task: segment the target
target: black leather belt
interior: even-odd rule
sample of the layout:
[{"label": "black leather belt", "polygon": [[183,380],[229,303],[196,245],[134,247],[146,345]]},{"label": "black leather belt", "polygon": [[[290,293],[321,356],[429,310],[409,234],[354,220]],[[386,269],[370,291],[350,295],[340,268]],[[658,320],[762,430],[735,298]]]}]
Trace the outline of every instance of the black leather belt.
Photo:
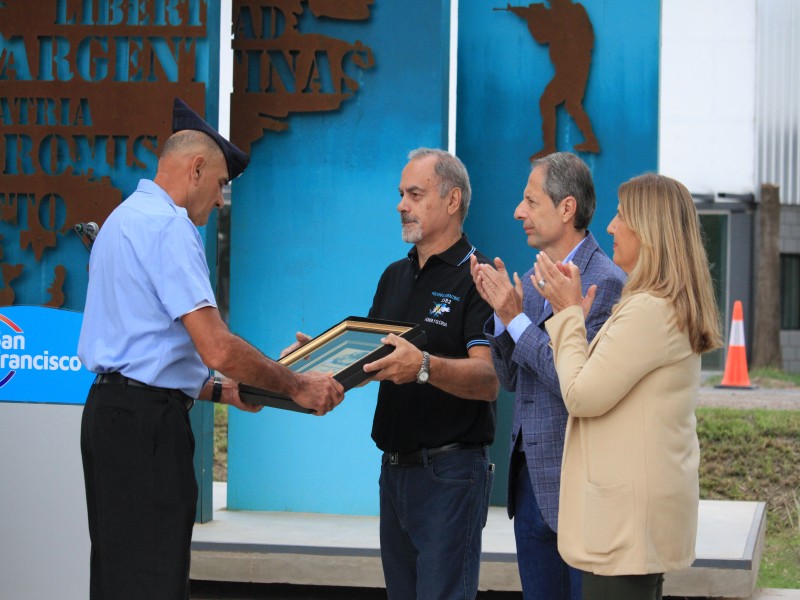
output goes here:
[{"label": "black leather belt", "polygon": [[459,450],[485,450],[485,444],[479,444],[459,443],[457,442],[437,447],[424,449],[412,452],[384,452],[382,459],[382,464],[388,464],[394,466],[421,466],[425,464],[425,456],[429,459],[444,453]]},{"label": "black leather belt", "polygon": [[195,400],[180,390],[168,388],[163,388],[149,385],[134,379],[125,376],[118,372],[98,374],[95,379],[94,383],[98,385],[110,384],[121,385],[126,385],[132,387],[141,388],[162,393],[179,401],[189,411],[192,407]]}]

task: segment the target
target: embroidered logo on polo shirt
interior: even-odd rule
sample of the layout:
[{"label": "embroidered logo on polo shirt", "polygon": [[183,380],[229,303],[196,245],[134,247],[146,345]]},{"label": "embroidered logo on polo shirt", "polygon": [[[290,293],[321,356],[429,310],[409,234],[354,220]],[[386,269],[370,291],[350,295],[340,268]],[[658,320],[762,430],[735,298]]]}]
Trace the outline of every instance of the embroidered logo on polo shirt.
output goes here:
[{"label": "embroidered logo on polo shirt", "polygon": [[449,325],[445,320],[447,313],[451,313],[451,305],[455,302],[459,302],[461,298],[452,294],[437,292],[432,292],[434,298],[434,306],[429,312],[430,316],[425,318],[425,321],[445,327]]},{"label": "embroidered logo on polo shirt", "polygon": [[441,303],[436,303],[433,309],[429,313],[430,315],[435,316],[440,316],[445,313],[450,312],[450,308],[447,304]]}]

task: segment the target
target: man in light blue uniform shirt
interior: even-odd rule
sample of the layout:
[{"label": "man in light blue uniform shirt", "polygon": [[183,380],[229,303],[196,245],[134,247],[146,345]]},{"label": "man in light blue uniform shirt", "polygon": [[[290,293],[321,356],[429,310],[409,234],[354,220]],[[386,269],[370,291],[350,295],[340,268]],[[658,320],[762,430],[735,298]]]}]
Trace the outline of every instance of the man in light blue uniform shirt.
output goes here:
[{"label": "man in light blue uniform shirt", "polygon": [[[85,366],[98,375],[88,395],[83,415],[81,437],[91,548],[90,599],[187,599],[191,537],[197,496],[193,465],[194,440],[187,414],[195,398],[222,402],[252,413],[261,408],[241,403],[237,381],[287,394],[297,403],[322,416],[343,400],[343,387],[328,374],[296,374],[267,357],[227,329],[217,310],[202,242],[196,227],[206,223],[212,209],[223,205],[222,187],[244,170],[250,158],[222,137],[182,101],[175,99],[172,136],[164,143],[154,180],[141,180],[136,191],[112,212],[99,233],[91,253],[87,298],[78,352]],[[209,377],[209,369],[221,372],[231,379]]]}]

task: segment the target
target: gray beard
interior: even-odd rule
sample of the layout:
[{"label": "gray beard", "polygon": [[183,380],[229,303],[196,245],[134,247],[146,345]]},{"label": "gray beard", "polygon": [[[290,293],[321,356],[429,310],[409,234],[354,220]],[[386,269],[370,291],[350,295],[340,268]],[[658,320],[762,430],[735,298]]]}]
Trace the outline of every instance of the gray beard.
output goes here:
[{"label": "gray beard", "polygon": [[415,244],[419,242],[423,239],[423,233],[420,227],[418,226],[413,229],[408,229],[404,227],[402,231],[402,238],[404,242],[408,243]]}]

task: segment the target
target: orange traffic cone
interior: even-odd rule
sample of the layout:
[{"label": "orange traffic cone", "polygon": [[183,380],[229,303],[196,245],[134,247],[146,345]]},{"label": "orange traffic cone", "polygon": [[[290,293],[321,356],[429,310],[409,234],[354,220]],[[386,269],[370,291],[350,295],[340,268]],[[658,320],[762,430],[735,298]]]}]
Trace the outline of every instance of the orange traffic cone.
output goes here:
[{"label": "orange traffic cone", "polygon": [[721,388],[734,388],[753,389],[749,379],[746,355],[742,304],[737,300],[734,304],[725,370],[721,383],[714,387]]}]

